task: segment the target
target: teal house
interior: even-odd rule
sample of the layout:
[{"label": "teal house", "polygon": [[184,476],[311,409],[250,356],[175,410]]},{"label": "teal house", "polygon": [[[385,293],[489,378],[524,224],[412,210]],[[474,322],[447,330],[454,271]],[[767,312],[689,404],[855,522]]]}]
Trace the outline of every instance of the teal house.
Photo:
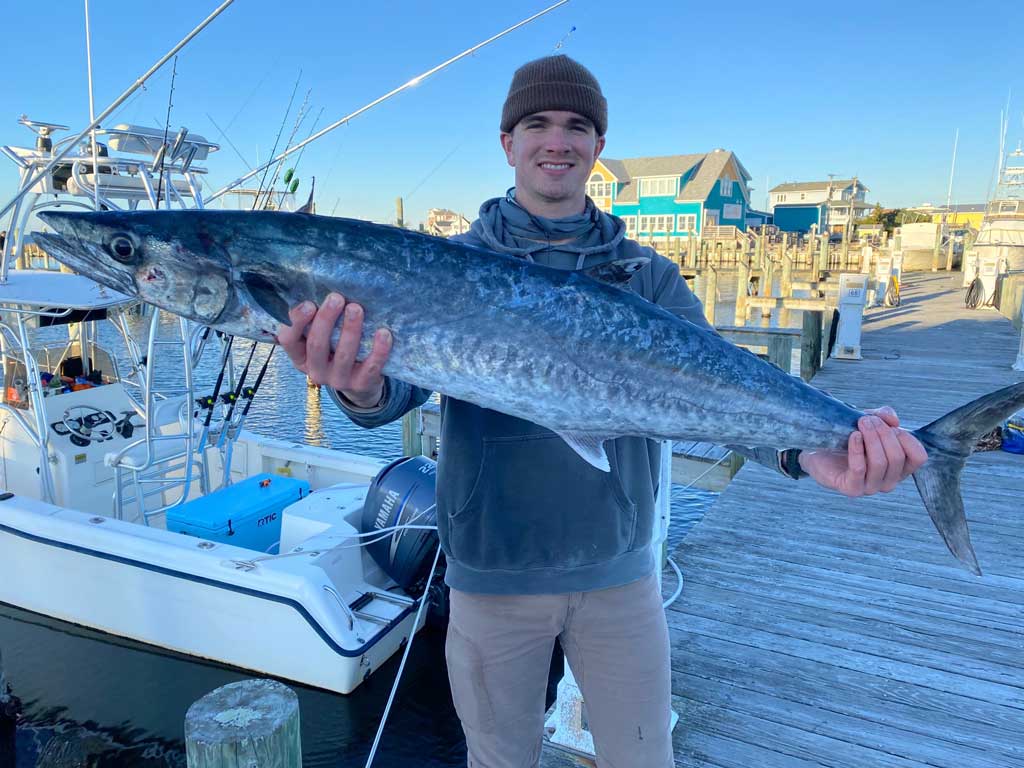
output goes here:
[{"label": "teal house", "polygon": [[629,237],[674,238],[701,237],[706,227],[732,227],[745,232],[750,204],[750,175],[732,152],[718,149],[708,153],[624,159],[598,158],[586,190],[598,207],[624,219]]}]

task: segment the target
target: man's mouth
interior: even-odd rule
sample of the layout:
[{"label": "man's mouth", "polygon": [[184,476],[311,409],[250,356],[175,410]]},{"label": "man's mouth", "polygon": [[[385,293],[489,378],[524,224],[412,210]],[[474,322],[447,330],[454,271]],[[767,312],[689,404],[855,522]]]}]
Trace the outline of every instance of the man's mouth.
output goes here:
[{"label": "man's mouth", "polygon": [[573,166],[569,163],[557,163],[545,162],[540,164],[541,169],[556,171],[567,170]]}]

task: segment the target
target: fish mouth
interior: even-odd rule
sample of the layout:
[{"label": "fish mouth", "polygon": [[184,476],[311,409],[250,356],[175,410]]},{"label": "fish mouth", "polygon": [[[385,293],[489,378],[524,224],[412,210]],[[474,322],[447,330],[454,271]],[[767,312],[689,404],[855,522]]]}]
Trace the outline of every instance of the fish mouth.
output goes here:
[{"label": "fish mouth", "polygon": [[83,242],[77,237],[71,238],[55,233],[43,233],[37,232],[33,234],[33,241],[49,255],[78,273],[114,290],[133,297],[139,293],[133,275],[113,263],[111,259],[102,253],[98,254],[94,252],[95,246]]}]

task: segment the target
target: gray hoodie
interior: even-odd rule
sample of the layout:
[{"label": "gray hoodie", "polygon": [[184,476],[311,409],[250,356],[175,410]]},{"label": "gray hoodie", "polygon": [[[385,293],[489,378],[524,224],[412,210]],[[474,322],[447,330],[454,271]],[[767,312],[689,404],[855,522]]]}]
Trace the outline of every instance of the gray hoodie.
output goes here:
[{"label": "gray hoodie", "polygon": [[[441,397],[441,448],[437,476],[437,509],[440,540],[447,559],[446,583],[462,591],[498,594],[534,594],[594,590],[626,584],[649,574],[654,567],[651,543],[660,465],[660,444],[640,437],[622,437],[605,443],[612,471],[603,473],[579,457],[558,435],[539,425],[449,397]],[[524,224],[505,198],[486,202],[470,232],[455,239],[530,259],[552,267],[592,270],[649,258],[648,264],[627,278],[629,289],[691,322],[709,329],[700,305],[671,261],[625,237],[622,220],[588,207],[584,215],[595,219],[575,243],[553,246],[520,237],[531,232],[534,224]],[[369,429],[392,421],[428,400],[431,392],[388,378],[383,403],[374,409],[358,409],[333,392],[334,399],[353,422]],[[533,222],[559,238],[558,221]],[[778,468],[775,451],[752,457]]]}]

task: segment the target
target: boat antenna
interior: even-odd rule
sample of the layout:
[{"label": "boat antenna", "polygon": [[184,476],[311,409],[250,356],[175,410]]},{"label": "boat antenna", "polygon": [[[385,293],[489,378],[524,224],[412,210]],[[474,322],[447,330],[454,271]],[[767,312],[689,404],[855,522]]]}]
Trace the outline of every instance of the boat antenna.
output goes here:
[{"label": "boat antenna", "polygon": [[363,113],[403,91],[419,84],[432,75],[446,68],[457,61],[472,54],[500,38],[569,2],[569,0],[558,0],[560,1],[527,18],[417,76],[328,126],[254,170],[238,178],[211,195],[205,202],[211,202],[276,162],[280,162],[284,158],[353,119]]},{"label": "boat antenna", "polygon": [[[162,151],[158,152],[160,167],[155,202],[156,207],[159,208],[160,199],[162,186],[166,164],[166,153],[169,129],[170,116],[173,104],[173,96],[176,77],[176,72],[177,56],[175,56],[172,65],[172,71],[165,124],[165,129],[162,142]],[[170,208],[170,195],[168,192],[167,197],[167,207]]]},{"label": "boat antenna", "polygon": [[[277,133],[273,147],[271,151],[271,155],[275,154],[282,133],[293,103],[302,74],[302,70],[300,69],[290,96],[286,111],[282,118],[282,122]],[[254,199],[252,210],[256,210],[261,193],[266,180],[271,163],[262,166],[263,174]],[[205,202],[209,202],[214,198],[208,198]]]},{"label": "boat antenna", "polygon": [[92,131],[139,88],[159,69],[228,7],[235,0],[224,0],[215,10],[141,76],[99,115],[95,118],[59,152],[34,176],[21,186],[20,191],[0,209],[0,217],[10,212],[29,191],[35,188],[39,181],[43,178],[77,146],[80,141]]},{"label": "boat antenna", "polygon": [[955,166],[958,144],[959,128],[957,128],[955,134],[950,176],[947,194],[947,200],[946,207],[948,212],[950,210],[952,202],[952,191],[954,178]]},{"label": "boat antenna", "polygon": [[247,168],[251,169],[252,165],[244,157],[238,149],[233,143],[222,128],[217,123],[211,115],[207,111],[206,115],[218,132],[223,140],[229,145]]},{"label": "boat antenna", "polygon": [[[90,122],[95,121],[95,113],[91,48],[89,0],[84,0],[86,44],[88,89],[89,103],[89,116]],[[98,153],[94,128],[90,133],[92,158],[93,162],[94,210],[100,210],[99,195],[99,180]]]}]

